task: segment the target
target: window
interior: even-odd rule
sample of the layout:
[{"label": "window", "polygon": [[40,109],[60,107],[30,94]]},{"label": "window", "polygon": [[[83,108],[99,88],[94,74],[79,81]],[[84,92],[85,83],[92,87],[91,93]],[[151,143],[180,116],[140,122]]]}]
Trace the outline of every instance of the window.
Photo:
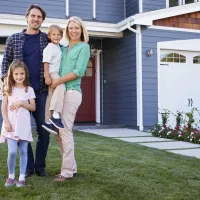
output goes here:
[{"label": "window", "polygon": [[194,3],[194,0],[185,0],[185,4]]},{"label": "window", "polygon": [[179,4],[179,0],[169,0],[169,7],[172,7],[180,5]]},{"label": "window", "polygon": [[193,64],[200,64],[200,56],[196,56],[194,57],[193,58]]},{"label": "window", "polygon": [[191,3],[200,2],[200,0],[167,0],[167,7],[172,7],[180,5],[190,4]]},{"label": "window", "polygon": [[165,62],[180,63],[186,63],[186,57],[180,54],[175,53],[171,53],[169,54],[165,54],[161,55],[161,62]]}]

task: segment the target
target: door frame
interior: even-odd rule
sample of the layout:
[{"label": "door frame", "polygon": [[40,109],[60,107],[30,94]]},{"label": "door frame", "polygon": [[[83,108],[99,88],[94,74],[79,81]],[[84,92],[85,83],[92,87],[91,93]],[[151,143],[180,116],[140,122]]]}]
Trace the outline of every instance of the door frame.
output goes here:
[{"label": "door frame", "polygon": [[[200,40],[198,39],[189,39],[187,40],[180,40],[172,41],[158,42],[157,45],[157,74],[158,80],[157,78],[158,90],[158,110],[160,107],[161,98],[160,83],[161,85],[160,78],[160,66],[161,62],[160,61],[161,49],[170,50],[174,50],[179,51],[177,50],[188,51],[200,51],[200,46],[196,45]],[[158,111],[158,122],[161,122],[161,117]]]},{"label": "door frame", "polygon": [[101,95],[100,89],[101,87],[100,79],[101,75],[101,70],[99,69],[101,69],[100,65],[101,67],[101,62],[100,57],[102,50],[97,50],[97,54],[95,60],[95,101],[96,105],[95,106],[96,110],[95,114],[96,112],[96,123],[101,123]]}]

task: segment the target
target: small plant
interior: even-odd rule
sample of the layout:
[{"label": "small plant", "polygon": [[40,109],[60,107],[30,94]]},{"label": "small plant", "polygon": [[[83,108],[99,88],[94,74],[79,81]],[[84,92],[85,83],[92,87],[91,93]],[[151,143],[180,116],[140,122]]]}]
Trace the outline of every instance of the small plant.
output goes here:
[{"label": "small plant", "polygon": [[181,112],[179,111],[177,111],[176,118],[176,127],[180,127],[182,122],[183,122],[183,116]]},{"label": "small plant", "polygon": [[162,126],[166,128],[167,127],[167,123],[170,113],[170,111],[166,109],[165,109],[163,113],[161,113],[162,122]]},{"label": "small plant", "polygon": [[197,108],[192,108],[191,112],[187,112],[185,115],[188,117],[187,126],[190,130],[192,128],[192,124],[195,122],[194,117],[194,112],[196,109]]},{"label": "small plant", "polygon": [[[191,108],[193,109],[189,112],[185,113],[178,111],[177,112],[175,116],[176,118],[176,125],[173,129],[168,126],[167,125],[168,120],[170,113],[170,111],[166,109],[165,109],[163,113],[159,113],[161,114],[162,122],[161,124],[155,124],[151,130],[150,128],[150,132],[151,132],[153,136],[168,138],[178,140],[185,141],[189,142],[196,143],[200,144],[200,131],[198,126],[198,122],[196,118],[194,118],[194,113],[196,117],[196,113],[197,111],[200,116],[200,114],[196,108]],[[180,125],[184,124],[184,127]]]}]

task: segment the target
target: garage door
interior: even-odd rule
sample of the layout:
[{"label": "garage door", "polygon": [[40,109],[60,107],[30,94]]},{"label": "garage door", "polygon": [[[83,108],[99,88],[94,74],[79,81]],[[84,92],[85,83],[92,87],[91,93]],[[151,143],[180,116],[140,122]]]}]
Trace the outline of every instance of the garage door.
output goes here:
[{"label": "garage door", "polygon": [[[171,50],[161,50],[160,66],[159,73],[159,87],[160,99],[159,97],[160,105],[160,110],[162,113],[164,109],[168,109],[175,115],[177,111],[181,111],[188,112],[194,107],[200,110],[200,52],[183,51],[177,50],[179,51]],[[171,115],[169,123],[175,126],[175,116]]]}]

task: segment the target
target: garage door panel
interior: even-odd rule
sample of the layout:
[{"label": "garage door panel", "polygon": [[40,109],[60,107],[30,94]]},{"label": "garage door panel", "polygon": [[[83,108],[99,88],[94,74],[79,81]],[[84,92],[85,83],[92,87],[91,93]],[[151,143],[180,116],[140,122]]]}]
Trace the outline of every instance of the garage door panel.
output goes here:
[{"label": "garage door panel", "polygon": [[[161,55],[169,55],[170,52],[178,53],[183,56],[179,56],[179,62],[185,55],[185,63],[165,62],[161,62],[160,69],[159,79],[160,86],[159,84],[160,90],[160,112],[165,109],[169,109],[172,113],[176,114],[177,110],[181,111],[186,112],[190,111],[193,107],[200,109],[200,89],[199,85],[200,80],[199,75],[200,77],[200,64],[193,64],[193,57],[199,54],[199,52],[175,51],[167,50],[163,50],[165,51],[161,51]],[[175,116],[171,115],[169,120],[169,124],[175,126]],[[174,61],[174,58],[170,58],[169,61]],[[170,54],[170,56],[172,55],[174,54]],[[174,55],[177,56],[177,54]]]}]

